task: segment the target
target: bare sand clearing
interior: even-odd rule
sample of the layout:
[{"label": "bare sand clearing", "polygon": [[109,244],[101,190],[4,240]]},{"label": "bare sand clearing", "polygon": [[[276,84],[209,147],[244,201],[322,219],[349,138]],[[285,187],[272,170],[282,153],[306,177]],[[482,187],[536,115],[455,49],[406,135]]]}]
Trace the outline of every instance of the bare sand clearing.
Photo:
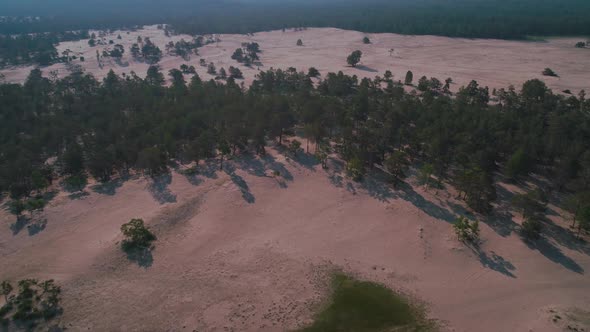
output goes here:
[{"label": "bare sand clearing", "polygon": [[[551,205],[549,218],[556,223],[545,228],[545,238],[534,247],[527,246],[517,234],[518,214],[503,206],[481,226],[483,244],[477,253],[457,242],[450,223],[465,208],[447,191],[425,190],[414,184],[395,191],[371,176],[361,184],[352,182],[341,174],[342,165],[333,159],[328,172],[310,162],[308,157],[295,162],[271,149],[265,158],[243,157],[227,163],[222,173],[213,162],[197,176],[189,177],[176,172],[155,182],[138,177],[105,185],[90,185],[85,195],[70,196],[62,191],[44,212],[46,228],[31,236],[26,227],[14,228],[15,217],[0,209],[0,279],[55,278],[62,287],[64,312],[61,321],[72,331],[277,331],[293,329],[309,322],[326,292],[329,271],[337,268],[366,279],[377,281],[418,298],[428,305],[431,315],[451,331],[560,331],[568,325],[588,328],[587,314],[580,310],[590,308],[590,247],[575,241],[564,225],[558,208]],[[143,218],[159,237],[152,255],[134,263],[120,249],[120,225],[132,218]],[[515,189],[504,185],[497,188],[501,197],[508,199]],[[274,169],[280,171],[281,178],[272,177]],[[556,314],[562,318],[553,323]]]},{"label": "bare sand clearing", "polygon": [[[454,90],[474,79],[483,85],[493,88],[505,88],[512,84],[518,87],[527,80],[537,78],[544,80],[547,85],[558,92],[568,89],[577,94],[581,89],[590,90],[590,50],[574,48],[574,44],[580,40],[573,38],[549,39],[545,42],[531,42],[482,39],[467,39],[430,36],[412,36],[393,34],[366,34],[373,43],[366,45],[362,43],[363,33],[330,28],[312,28],[302,31],[283,31],[260,32],[252,36],[240,35],[219,35],[221,42],[208,45],[200,49],[200,56],[194,56],[188,61],[167,54],[159,64],[165,72],[184,63],[195,66],[200,76],[205,79],[214,78],[206,73],[206,68],[199,66],[200,57],[220,68],[239,65],[230,56],[244,42],[258,42],[262,50],[261,58],[262,66],[249,68],[240,65],[247,85],[253,80],[259,69],[266,70],[272,67],[284,69],[291,67],[306,71],[313,65],[324,75],[330,72],[342,71],[347,74],[372,78],[390,69],[397,80],[403,80],[407,71],[413,70],[415,83],[423,75],[443,80],[450,76],[455,81]],[[101,80],[111,68],[118,74],[134,72],[143,77],[147,71],[148,64],[135,62],[129,55],[129,47],[137,41],[137,36],[148,37],[164,51],[166,43],[182,39],[191,40],[191,35],[167,37],[153,25],[140,30],[132,32],[117,31],[105,37],[106,41],[112,40],[125,46],[125,54],[121,65],[105,58],[103,69],[99,68],[96,58],[96,50],[102,51],[105,46],[88,47],[87,40],[61,43],[58,47],[60,53],[67,49],[85,57],[86,61],[81,63],[86,70]],[[8,82],[23,82],[33,67],[18,67],[0,71],[5,75]],[[362,64],[356,68],[346,67],[346,57],[357,48],[363,52]],[[68,74],[65,64],[57,64],[43,69],[47,73],[57,69],[59,77]],[[548,77],[540,74],[546,66],[552,69],[561,77]],[[302,39],[304,46],[296,46],[297,39]],[[115,38],[120,34],[121,40]]]}]

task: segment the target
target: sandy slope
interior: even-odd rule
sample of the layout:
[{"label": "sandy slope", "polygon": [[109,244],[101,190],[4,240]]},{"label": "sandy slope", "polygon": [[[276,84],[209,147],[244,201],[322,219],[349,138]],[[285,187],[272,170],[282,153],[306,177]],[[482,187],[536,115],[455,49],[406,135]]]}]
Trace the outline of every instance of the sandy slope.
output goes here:
[{"label": "sandy slope", "polygon": [[[209,63],[213,61],[218,68],[238,65],[231,58],[231,53],[244,42],[254,41],[259,43],[263,52],[261,56],[262,66],[252,68],[240,67],[244,73],[246,85],[250,83],[259,70],[266,70],[272,67],[285,69],[291,66],[305,71],[313,65],[323,74],[340,71],[350,74],[372,78],[390,69],[397,79],[403,80],[407,70],[413,70],[415,83],[423,75],[443,80],[450,76],[455,81],[454,90],[474,79],[491,88],[505,88],[512,84],[518,87],[528,79],[541,78],[555,91],[569,89],[576,94],[582,89],[590,90],[590,49],[578,49],[573,46],[579,40],[570,38],[550,39],[546,42],[531,42],[453,38],[430,36],[412,36],[393,34],[368,34],[373,44],[367,45],[362,44],[363,33],[330,28],[311,28],[304,31],[274,31],[257,33],[253,36],[239,35],[219,35],[221,42],[200,48],[200,57],[194,56],[187,63],[180,57],[165,56],[159,64],[165,72],[186,63],[194,65],[202,78],[213,78],[198,64],[201,57]],[[163,51],[170,40],[191,39],[190,35],[167,37],[153,25],[144,29],[129,33],[117,31],[105,37],[125,46],[126,53],[121,66],[112,61],[105,60],[103,69],[99,68],[96,58],[96,49],[102,53],[103,46],[89,47],[86,40],[75,42],[65,42],[57,46],[60,53],[67,49],[85,56],[86,61],[81,64],[98,78],[103,78],[111,68],[120,74],[134,71],[141,76],[145,75],[149,65],[133,61],[129,55],[129,47],[137,40],[137,36],[150,37]],[[32,67],[20,67],[0,71],[8,82],[23,82]],[[351,68],[346,66],[346,56],[356,49],[362,50],[364,54],[361,67]],[[62,63],[43,69],[47,73],[55,69],[61,77],[69,71]],[[540,74],[545,67],[553,69],[561,77],[545,77]],[[298,48],[295,43],[300,37],[305,45]],[[122,40],[115,39],[118,34],[122,35]],[[391,47],[395,51],[389,56]]]},{"label": "sandy slope", "polygon": [[[586,308],[590,307],[590,247],[580,245],[560,226],[548,227],[546,237],[537,248],[529,248],[516,233],[517,214],[500,207],[503,214],[492,217],[482,227],[483,246],[478,254],[456,242],[449,221],[464,209],[445,191],[425,191],[417,186],[408,186],[395,191],[371,177],[361,184],[352,183],[339,172],[341,165],[335,161],[327,172],[309,162],[295,162],[273,151],[267,158],[236,159],[221,173],[213,165],[194,178],[175,173],[154,182],[139,177],[107,186],[90,186],[86,194],[74,199],[63,192],[58,195],[44,213],[48,221],[46,228],[32,236],[24,228],[16,233],[9,228],[16,218],[2,210],[0,214],[0,279],[54,278],[63,286],[64,322],[73,331],[278,331],[295,328],[308,321],[326,289],[328,271],[337,268],[412,294],[429,305],[431,316],[440,320],[452,331],[559,331],[570,322],[551,322],[553,309],[562,313],[573,307]],[[135,217],[143,218],[159,237],[152,257],[138,262],[129,261],[119,248],[120,225]],[[510,188],[503,186],[498,189],[502,197],[510,196]],[[552,206],[551,219],[559,223],[558,209]],[[283,177],[278,179],[271,176],[273,170],[279,170]]]}]

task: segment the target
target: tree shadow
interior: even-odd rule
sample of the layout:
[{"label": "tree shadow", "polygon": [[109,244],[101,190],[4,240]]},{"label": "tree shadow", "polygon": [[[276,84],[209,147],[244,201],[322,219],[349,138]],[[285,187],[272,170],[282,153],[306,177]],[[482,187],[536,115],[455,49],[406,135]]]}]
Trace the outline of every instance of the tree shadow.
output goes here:
[{"label": "tree shadow", "polygon": [[122,186],[124,182],[128,180],[130,178],[127,176],[123,177],[120,177],[116,179],[102,183],[97,184],[91,187],[91,190],[95,192],[100,194],[112,196],[116,194],[116,190]]},{"label": "tree shadow", "polygon": [[378,70],[368,67],[364,65],[356,65],[355,68],[359,70],[370,72],[378,72]]},{"label": "tree shadow", "polygon": [[251,193],[248,185],[246,181],[240,176],[235,173],[235,167],[228,162],[224,168],[224,171],[229,175],[231,180],[239,189],[241,193],[243,198],[247,203],[251,204],[255,203],[255,196]]},{"label": "tree shadow", "polygon": [[584,269],[572,259],[564,254],[560,249],[551,243],[546,239],[546,238],[542,237],[536,240],[531,240],[525,239],[524,242],[530,249],[537,250],[544,256],[553,262],[556,263],[573,272],[581,274],[584,274]]},{"label": "tree shadow", "polygon": [[18,216],[17,215],[17,220],[9,226],[11,230],[13,235],[16,235],[28,225],[31,223],[32,220],[33,219],[27,216],[22,215]]},{"label": "tree shadow", "polygon": [[171,173],[168,173],[152,178],[151,183],[148,184],[148,189],[151,194],[153,198],[161,204],[170,203],[176,202],[176,195],[171,192],[168,187],[172,181],[172,177]]},{"label": "tree shadow", "polygon": [[297,164],[305,168],[310,170],[315,171],[315,165],[316,167],[319,163],[319,162],[315,156],[311,154],[303,152],[299,152],[298,154],[289,160],[291,160]]},{"label": "tree shadow", "polygon": [[29,236],[33,236],[39,233],[45,229],[47,224],[47,219],[42,217],[37,217],[35,218],[27,216],[22,215],[18,216],[16,221],[9,226],[11,230],[13,235],[18,235],[26,226]]},{"label": "tree shadow", "polygon": [[492,214],[486,216],[483,222],[486,224],[499,235],[503,237],[506,237],[510,235],[518,229],[518,224],[513,221],[513,215],[505,209],[501,209],[495,208]]},{"label": "tree shadow", "polygon": [[261,158],[264,162],[267,168],[274,172],[278,172],[279,174],[284,180],[289,181],[293,181],[293,176],[283,163],[276,161],[276,159],[271,155],[268,154]]},{"label": "tree shadow", "polygon": [[388,202],[390,198],[391,199],[395,197],[394,193],[387,182],[384,176],[379,173],[374,173],[366,175],[361,183],[362,188],[366,190],[370,196],[384,202]]},{"label": "tree shadow", "polygon": [[47,223],[47,219],[45,218],[41,218],[43,219],[36,220],[32,223],[27,226],[27,228],[29,236],[33,236],[45,230]]},{"label": "tree shadow", "polygon": [[580,252],[590,256],[590,245],[586,242],[584,242],[577,238],[576,234],[569,229],[561,227],[560,225],[557,225],[552,221],[546,218],[541,220],[543,224],[543,228],[542,233],[548,238],[554,241],[558,244],[566,248]]},{"label": "tree shadow", "polygon": [[208,160],[202,165],[198,166],[198,174],[210,179],[217,179],[218,177],[217,173],[218,169],[218,165],[216,161],[214,160]]},{"label": "tree shadow", "polygon": [[148,269],[153,263],[153,258],[152,251],[153,247],[148,248],[131,248],[124,250],[127,256],[127,259],[135,263],[139,266]]},{"label": "tree shadow", "polygon": [[479,248],[471,248],[477,256],[481,264],[485,267],[495,271],[512,278],[516,278],[516,275],[512,272],[516,270],[516,268],[513,264],[505,259],[501,256],[492,251],[488,254]]},{"label": "tree shadow", "polygon": [[245,171],[249,174],[260,177],[264,177],[267,176],[265,166],[262,160],[253,155],[249,153],[245,153],[233,160],[233,164],[238,168]]},{"label": "tree shadow", "polygon": [[413,190],[412,186],[406,183],[401,183],[397,186],[400,190],[398,192],[398,197],[409,202],[422,211],[433,218],[445,221],[449,223],[453,223],[456,218],[456,215],[448,210],[437,205],[427,200],[421,195]]}]

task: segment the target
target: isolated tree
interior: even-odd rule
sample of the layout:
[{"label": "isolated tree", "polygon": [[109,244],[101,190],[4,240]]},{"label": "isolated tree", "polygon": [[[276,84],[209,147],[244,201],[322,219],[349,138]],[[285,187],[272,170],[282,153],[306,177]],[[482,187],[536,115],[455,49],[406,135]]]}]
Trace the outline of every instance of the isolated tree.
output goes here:
[{"label": "isolated tree", "polygon": [[229,69],[229,74],[230,78],[237,79],[243,79],[243,75],[240,69],[232,66],[230,66]]},{"label": "isolated tree", "polygon": [[320,72],[314,67],[310,67],[308,71],[307,77],[314,78],[319,76],[320,74]]},{"label": "isolated tree", "polygon": [[412,71],[408,71],[406,74],[404,83],[407,85],[412,85],[413,77],[413,75]]},{"label": "isolated tree", "polygon": [[576,48],[584,48],[586,47],[586,43],[584,42],[577,42],[575,45]]},{"label": "isolated tree", "polygon": [[347,62],[350,66],[355,67],[360,61],[362,56],[362,52],[359,50],[355,50],[357,51],[353,51],[347,58]]},{"label": "isolated tree", "polygon": [[473,222],[463,216],[459,216],[452,225],[460,241],[468,243],[474,244],[476,245],[479,241],[479,223],[477,220]]},{"label": "isolated tree", "polygon": [[244,60],[244,54],[242,49],[241,48],[237,48],[234,52],[231,57],[232,59],[237,61],[238,62],[243,62]]},{"label": "isolated tree", "polygon": [[207,73],[211,75],[216,75],[217,71],[215,66],[213,62],[210,62],[207,68]]},{"label": "isolated tree", "polygon": [[363,39],[363,43],[366,44],[371,44],[371,41],[370,40],[366,35]]},{"label": "isolated tree", "polygon": [[298,39],[296,45],[299,46],[303,46],[303,43],[301,39]]},{"label": "isolated tree", "polygon": [[553,70],[549,68],[545,68],[542,73],[545,76],[549,76],[556,77],[558,76]]},{"label": "isolated tree", "polygon": [[157,239],[155,235],[144,225],[144,221],[141,219],[132,219],[127,223],[123,224],[121,227],[121,232],[125,238],[122,242],[122,247],[124,250],[149,248],[153,242]]},{"label": "isolated tree", "polygon": [[223,80],[227,79],[227,74],[224,68],[223,67],[219,70],[219,74],[218,77]]}]

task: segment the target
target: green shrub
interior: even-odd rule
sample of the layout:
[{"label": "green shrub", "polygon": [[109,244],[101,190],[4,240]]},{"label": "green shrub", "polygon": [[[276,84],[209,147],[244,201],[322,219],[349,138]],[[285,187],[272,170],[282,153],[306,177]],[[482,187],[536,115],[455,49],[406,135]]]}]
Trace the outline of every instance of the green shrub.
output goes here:
[{"label": "green shrub", "polygon": [[545,76],[559,77],[558,76],[553,70],[549,68],[545,68],[542,73]]},{"label": "green shrub", "polygon": [[157,239],[155,235],[144,225],[144,221],[141,219],[131,219],[128,223],[121,225],[121,231],[125,237],[122,243],[123,250],[128,250],[138,248],[148,248],[152,245],[150,244]]},{"label": "green shrub", "polygon": [[453,227],[460,241],[464,242],[468,242],[476,245],[479,241],[479,221],[470,222],[466,217],[461,216],[456,219],[453,225]]}]

